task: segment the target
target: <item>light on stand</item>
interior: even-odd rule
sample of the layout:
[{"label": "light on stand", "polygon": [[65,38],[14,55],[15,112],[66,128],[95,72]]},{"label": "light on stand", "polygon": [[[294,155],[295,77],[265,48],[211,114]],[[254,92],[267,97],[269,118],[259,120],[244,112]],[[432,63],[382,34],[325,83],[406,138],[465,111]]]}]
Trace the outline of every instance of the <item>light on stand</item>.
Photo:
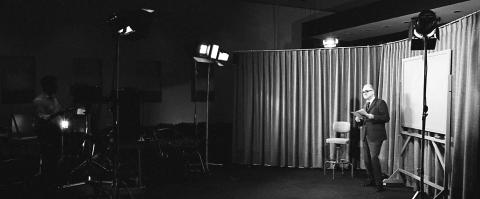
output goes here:
[{"label": "light on stand", "polygon": [[119,30],[118,31],[119,34],[124,35],[125,35],[125,36],[135,32],[136,31],[132,29],[131,26],[126,26],[126,27]]},{"label": "light on stand", "polygon": [[136,39],[140,38],[144,36],[149,32],[148,30],[153,19],[153,15],[154,11],[153,9],[142,8],[137,10],[123,10],[115,13],[110,17],[109,17],[107,21],[111,26],[114,32],[118,34],[118,36],[127,37],[127,35],[129,39]]},{"label": "light on stand", "polygon": [[[421,148],[421,161],[419,171],[420,180],[419,187],[419,191],[416,192],[412,198],[413,199],[419,199],[417,198],[425,199],[429,197],[424,190],[425,185],[424,181],[425,157],[425,134],[426,118],[428,114],[428,109],[426,97],[427,81],[427,73],[428,69],[427,60],[427,49],[434,49],[436,41],[439,38],[438,23],[440,20],[433,11],[429,10],[423,10],[418,16],[412,20],[412,26],[410,31],[411,47],[412,50],[424,50],[424,70],[423,93],[423,108],[422,119],[421,142],[420,146]],[[419,45],[418,41],[422,41],[423,45]]]},{"label": "light on stand", "polygon": [[[198,50],[198,57],[194,55],[195,65],[195,72],[197,69],[197,63],[206,63],[208,68],[207,69],[207,78],[206,105],[206,114],[205,145],[205,163],[206,171],[209,171],[208,165],[212,163],[209,163],[209,118],[210,84],[210,78],[211,64],[214,63],[219,66],[223,66],[229,59],[230,55],[222,50],[219,45],[213,44],[203,44],[205,43],[199,45]],[[197,103],[195,102],[194,120],[195,128],[195,133],[197,130]]]},{"label": "light on stand", "polygon": [[68,120],[64,119],[60,120],[60,127],[63,131],[64,130],[69,128],[69,124],[70,124]]},{"label": "light on stand", "polygon": [[225,52],[223,52],[219,45],[213,44],[207,44],[203,43],[199,45],[198,50],[198,57],[194,57],[194,58],[197,62],[206,63],[215,63],[220,66],[223,66],[225,62],[229,61],[229,54]]},{"label": "light on stand", "polygon": [[440,35],[439,34],[438,24],[440,20],[433,11],[429,10],[425,10],[420,13],[418,17],[412,19],[409,32],[409,38],[411,42],[411,50],[424,50],[423,40],[425,38],[427,45],[426,44],[427,50],[435,49],[436,45],[436,40],[439,40]]},{"label": "light on stand", "polygon": [[119,144],[120,140],[119,116],[120,114],[118,102],[120,101],[119,90],[119,81],[120,77],[119,73],[120,63],[120,44],[121,38],[128,39],[140,39],[144,37],[149,33],[149,29],[154,17],[154,9],[141,8],[143,9],[129,10],[124,10],[113,14],[107,21],[110,25],[115,36],[116,41],[115,50],[115,67],[113,67],[113,77],[114,75],[112,86],[115,91],[115,96],[113,100],[114,106],[115,107],[112,111],[114,120],[113,122],[115,134],[115,151],[113,165],[114,165],[113,174],[113,194],[112,198],[116,199],[119,198],[119,158],[120,148]]}]

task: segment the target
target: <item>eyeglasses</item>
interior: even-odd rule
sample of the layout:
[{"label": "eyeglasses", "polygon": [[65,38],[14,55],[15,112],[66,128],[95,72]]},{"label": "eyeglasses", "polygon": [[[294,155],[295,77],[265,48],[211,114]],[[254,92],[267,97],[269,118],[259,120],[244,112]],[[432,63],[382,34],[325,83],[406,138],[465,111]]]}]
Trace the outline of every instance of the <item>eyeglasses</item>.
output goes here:
[{"label": "eyeglasses", "polygon": [[367,93],[371,91],[374,91],[372,90],[364,90],[366,91],[362,91],[362,93]]}]

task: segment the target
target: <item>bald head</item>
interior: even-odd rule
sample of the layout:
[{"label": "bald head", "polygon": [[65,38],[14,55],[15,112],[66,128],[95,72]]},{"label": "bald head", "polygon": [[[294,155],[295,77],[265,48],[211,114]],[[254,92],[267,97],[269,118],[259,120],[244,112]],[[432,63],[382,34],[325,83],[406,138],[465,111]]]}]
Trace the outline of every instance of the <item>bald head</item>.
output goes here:
[{"label": "bald head", "polygon": [[363,87],[362,91],[365,90],[373,90],[373,86],[370,84],[365,84]]}]

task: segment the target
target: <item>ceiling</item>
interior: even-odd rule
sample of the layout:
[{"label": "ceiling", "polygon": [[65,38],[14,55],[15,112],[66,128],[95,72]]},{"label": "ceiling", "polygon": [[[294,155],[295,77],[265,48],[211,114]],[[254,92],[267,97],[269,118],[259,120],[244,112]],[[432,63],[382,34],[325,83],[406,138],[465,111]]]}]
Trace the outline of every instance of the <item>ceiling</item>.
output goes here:
[{"label": "ceiling", "polygon": [[[311,43],[314,39],[319,41],[327,37],[334,37],[339,38],[341,46],[356,45],[371,45],[406,38],[411,18],[416,17],[421,10],[430,9],[435,12],[437,16],[441,18],[441,23],[444,24],[474,12],[480,9],[480,0],[472,0],[468,1],[462,0],[365,0],[246,0],[254,2],[316,10],[325,12],[329,12],[332,14],[319,18],[315,18],[303,23],[302,28],[302,39]],[[319,47],[317,46],[302,46],[305,47]]]},{"label": "ceiling", "polygon": [[330,12],[334,13],[343,11],[362,6],[373,2],[382,1],[380,0],[244,0],[244,1],[260,3],[276,5],[291,7],[302,8],[316,10],[324,12]]}]

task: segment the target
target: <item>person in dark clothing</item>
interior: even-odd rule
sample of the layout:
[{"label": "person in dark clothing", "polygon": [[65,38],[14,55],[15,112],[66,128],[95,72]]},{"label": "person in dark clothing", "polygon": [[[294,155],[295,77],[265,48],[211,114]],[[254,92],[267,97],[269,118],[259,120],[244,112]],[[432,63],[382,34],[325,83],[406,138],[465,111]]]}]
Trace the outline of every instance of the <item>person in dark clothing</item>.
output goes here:
[{"label": "person in dark clothing", "polygon": [[363,128],[365,133],[364,144],[364,162],[368,173],[369,179],[365,185],[366,186],[376,186],[378,192],[385,191],[382,181],[382,175],[380,163],[378,158],[383,142],[387,138],[386,134],[385,123],[390,121],[388,107],[385,101],[375,97],[375,92],[371,84],[365,84],[362,90],[363,97],[366,101],[364,108],[364,117],[355,117],[355,121],[359,123]]},{"label": "person in dark clothing", "polygon": [[57,88],[57,79],[53,76],[44,76],[41,80],[42,93],[37,96],[33,101],[36,111],[35,133],[37,133],[40,145],[41,163],[41,186],[43,186],[42,191],[44,191],[43,198],[51,198],[55,196],[56,190],[58,183],[58,162],[60,158],[61,129],[58,124],[59,118],[57,117],[61,110],[61,106],[56,96]]}]

